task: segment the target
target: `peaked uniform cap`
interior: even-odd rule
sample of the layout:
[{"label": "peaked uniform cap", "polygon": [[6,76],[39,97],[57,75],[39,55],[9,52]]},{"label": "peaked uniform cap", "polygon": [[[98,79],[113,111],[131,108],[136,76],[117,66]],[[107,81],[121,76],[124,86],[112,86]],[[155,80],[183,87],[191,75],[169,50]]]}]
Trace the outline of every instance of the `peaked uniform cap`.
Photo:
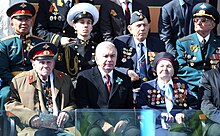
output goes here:
[{"label": "peaked uniform cap", "polygon": [[19,2],[21,3],[17,3],[8,8],[8,10],[6,12],[7,16],[12,18],[16,17],[17,18],[29,17],[33,17],[35,15],[36,11],[33,5],[27,2]]},{"label": "peaked uniform cap", "polygon": [[217,25],[219,22],[219,13],[216,8],[211,5],[207,3],[199,3],[194,6],[192,11],[193,17],[206,17],[212,19]]},{"label": "peaked uniform cap", "polygon": [[99,17],[99,12],[95,6],[91,4],[87,3],[79,3],[75,5],[69,10],[69,11],[67,15],[67,21],[70,26],[73,26],[73,23],[77,23],[75,22],[82,18],[88,18],[92,19],[93,23],[94,26],[98,21]]}]

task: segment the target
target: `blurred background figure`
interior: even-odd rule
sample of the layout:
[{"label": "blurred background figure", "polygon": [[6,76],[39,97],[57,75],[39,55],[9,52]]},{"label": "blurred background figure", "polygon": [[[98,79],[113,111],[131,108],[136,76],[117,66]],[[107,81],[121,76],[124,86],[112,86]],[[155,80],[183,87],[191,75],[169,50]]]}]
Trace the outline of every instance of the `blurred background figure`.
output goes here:
[{"label": "blurred background figure", "polygon": [[100,13],[100,17],[99,26],[102,39],[102,40],[107,41],[111,41],[117,36],[128,34],[129,34],[127,27],[130,23],[130,19],[131,15],[134,11],[139,11],[143,14],[145,15],[149,22],[148,23],[152,22],[151,21],[150,18],[150,14],[149,9],[147,5],[147,2],[143,0],[106,0],[101,4]]}]

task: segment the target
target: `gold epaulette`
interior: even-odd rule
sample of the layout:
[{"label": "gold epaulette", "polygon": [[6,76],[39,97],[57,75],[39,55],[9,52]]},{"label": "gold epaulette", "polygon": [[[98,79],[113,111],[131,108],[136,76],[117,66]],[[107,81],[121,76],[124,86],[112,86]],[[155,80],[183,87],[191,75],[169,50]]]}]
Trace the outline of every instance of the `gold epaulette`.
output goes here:
[{"label": "gold epaulette", "polygon": [[0,40],[2,41],[7,40],[12,38],[19,37],[16,35],[12,35],[5,37]]},{"label": "gold epaulette", "polygon": [[41,40],[45,40],[43,38],[33,35],[32,36],[33,37]]},{"label": "gold epaulette", "polygon": [[181,42],[188,40],[192,40],[192,36],[186,36],[188,37],[184,37],[179,40]]}]

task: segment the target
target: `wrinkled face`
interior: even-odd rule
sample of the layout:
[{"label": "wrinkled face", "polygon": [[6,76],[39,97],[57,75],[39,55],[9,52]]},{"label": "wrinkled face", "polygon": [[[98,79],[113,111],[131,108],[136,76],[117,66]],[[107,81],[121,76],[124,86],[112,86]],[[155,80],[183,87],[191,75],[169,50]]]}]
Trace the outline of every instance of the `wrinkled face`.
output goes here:
[{"label": "wrinkled face", "polygon": [[36,60],[32,60],[32,63],[33,69],[37,72],[41,79],[46,80],[44,79],[48,79],[47,78],[53,70],[55,62],[54,60],[40,60],[34,59]]},{"label": "wrinkled face", "polygon": [[156,71],[158,76],[158,78],[165,80],[163,79],[171,79],[174,74],[174,70],[173,66],[171,62],[167,60],[163,60],[159,61],[156,67]]},{"label": "wrinkled face", "polygon": [[104,47],[104,49],[103,47],[101,51],[100,49],[96,55],[96,62],[99,68],[103,70],[105,73],[109,73],[112,69],[113,70],[116,64],[117,54],[117,52],[115,48],[110,48]]},{"label": "wrinkled face", "polygon": [[145,40],[147,38],[149,29],[150,28],[150,24],[149,24],[147,19],[145,18],[144,20],[136,22],[128,26],[128,29],[131,34],[133,34],[133,35],[137,40],[141,42]]},{"label": "wrinkled face", "polygon": [[10,23],[15,32],[22,35],[25,35],[30,33],[30,28],[31,30],[32,24],[33,22],[31,18],[23,18],[19,19],[13,18],[11,19],[11,23]]},{"label": "wrinkled face", "polygon": [[91,32],[93,28],[92,21],[90,18],[83,18],[79,19],[75,24],[74,22],[73,26],[76,31],[78,36],[83,37],[89,37]]},{"label": "wrinkled face", "polygon": [[211,19],[204,17],[196,17],[193,19],[194,23],[195,28],[194,26],[195,31],[201,35],[203,34],[204,35],[208,35],[215,26],[215,24]]}]

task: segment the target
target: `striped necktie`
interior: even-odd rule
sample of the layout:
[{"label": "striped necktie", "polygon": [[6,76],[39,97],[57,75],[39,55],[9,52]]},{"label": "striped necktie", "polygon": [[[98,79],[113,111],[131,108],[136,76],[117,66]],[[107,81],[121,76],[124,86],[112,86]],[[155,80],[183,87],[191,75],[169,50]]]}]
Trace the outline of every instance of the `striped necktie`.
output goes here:
[{"label": "striped necktie", "polygon": [[143,52],[144,44],[143,43],[139,43],[138,45],[140,48],[139,52],[138,53],[139,58],[138,59],[138,65],[140,72],[139,70],[139,75],[142,83],[143,82],[144,82],[146,78],[147,73],[146,70],[146,59],[144,51]]}]

